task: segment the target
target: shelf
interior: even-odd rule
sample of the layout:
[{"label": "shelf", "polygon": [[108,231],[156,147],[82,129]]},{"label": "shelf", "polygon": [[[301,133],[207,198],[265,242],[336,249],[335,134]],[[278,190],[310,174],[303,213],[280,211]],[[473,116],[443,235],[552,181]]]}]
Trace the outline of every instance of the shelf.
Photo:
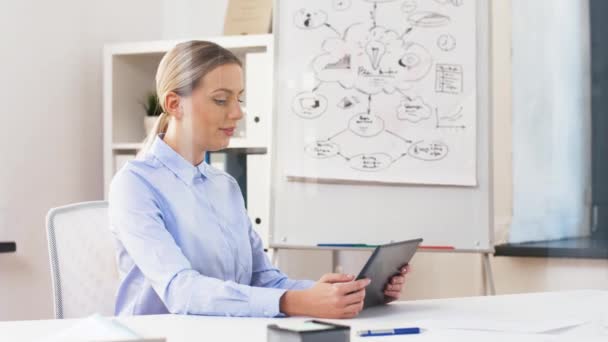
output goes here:
[{"label": "shelf", "polygon": [[[267,146],[258,146],[249,144],[245,139],[234,138],[227,149],[232,150],[237,150],[240,152],[251,154],[263,154],[267,153]],[[124,151],[127,152],[135,152],[141,149],[143,145],[142,143],[113,143],[112,146],[112,150],[116,152]]]},{"label": "shelf", "polygon": [[[193,39],[180,39],[182,40],[162,41],[154,41],[127,43],[120,43],[108,45],[104,48],[106,54],[113,55],[140,55],[163,54],[180,42],[192,40]],[[266,48],[273,45],[273,37],[270,33],[263,35],[228,36],[222,36],[206,38],[204,40],[213,42],[232,50],[242,48],[251,51],[253,47],[257,47]]]},{"label": "shelf", "polygon": [[112,144],[112,149],[115,151],[135,151],[141,149],[143,145],[143,143],[116,143]]}]

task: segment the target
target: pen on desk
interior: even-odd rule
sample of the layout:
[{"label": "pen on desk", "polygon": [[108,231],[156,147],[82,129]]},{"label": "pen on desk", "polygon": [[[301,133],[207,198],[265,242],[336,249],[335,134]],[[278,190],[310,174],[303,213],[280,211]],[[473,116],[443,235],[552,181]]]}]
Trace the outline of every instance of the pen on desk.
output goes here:
[{"label": "pen on desk", "polygon": [[394,329],[374,330],[364,330],[358,332],[358,336],[363,337],[387,336],[396,335],[419,334],[422,330],[417,327],[412,327],[410,328],[398,328]]}]

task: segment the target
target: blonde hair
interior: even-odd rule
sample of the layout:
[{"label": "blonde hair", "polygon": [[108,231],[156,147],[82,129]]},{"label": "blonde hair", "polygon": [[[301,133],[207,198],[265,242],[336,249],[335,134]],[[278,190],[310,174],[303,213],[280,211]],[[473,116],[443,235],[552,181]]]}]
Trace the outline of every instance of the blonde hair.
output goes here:
[{"label": "blonde hair", "polygon": [[223,65],[230,64],[235,64],[242,66],[241,61],[230,51],[214,43],[206,41],[198,41],[194,40],[178,44],[164,55],[158,67],[156,75],[156,90],[160,105],[163,111],[157,120],[152,130],[144,141],[142,148],[137,157],[142,157],[149,150],[155,139],[160,134],[166,132],[171,119],[170,115],[166,113],[165,102],[166,98],[169,93],[173,92],[180,96],[186,96],[191,95],[192,91],[199,85],[204,76],[216,68]]}]

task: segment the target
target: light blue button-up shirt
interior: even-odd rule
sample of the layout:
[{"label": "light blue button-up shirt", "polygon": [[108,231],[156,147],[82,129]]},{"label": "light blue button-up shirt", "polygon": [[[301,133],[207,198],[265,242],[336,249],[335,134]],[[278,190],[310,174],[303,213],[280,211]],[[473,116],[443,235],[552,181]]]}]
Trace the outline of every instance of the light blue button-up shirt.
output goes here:
[{"label": "light blue button-up shirt", "polygon": [[238,184],[231,176],[204,163],[195,167],[165,143],[161,137],[157,137],[150,150],[143,159],[130,162],[115,175],[109,193],[111,229],[117,241],[118,263],[121,281],[117,294],[116,315],[161,314],[166,313],[270,317],[279,315],[279,300],[287,289],[304,289],[313,286],[314,282],[292,280],[272,266],[265,253],[259,236],[252,228]]}]

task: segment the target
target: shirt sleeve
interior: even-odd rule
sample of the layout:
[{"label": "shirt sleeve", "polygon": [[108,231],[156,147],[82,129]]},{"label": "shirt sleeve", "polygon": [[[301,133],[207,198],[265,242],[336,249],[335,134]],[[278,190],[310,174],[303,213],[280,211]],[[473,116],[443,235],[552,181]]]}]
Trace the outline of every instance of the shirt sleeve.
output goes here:
[{"label": "shirt sleeve", "polygon": [[187,314],[274,317],[280,314],[279,306],[280,300],[286,289],[270,287],[255,287],[204,276],[192,268],[191,264],[164,225],[162,204],[151,185],[130,170],[123,170],[112,183],[109,195],[109,212],[111,228],[115,235],[171,313],[178,314]]},{"label": "shirt sleeve", "polygon": [[249,232],[251,244],[253,265],[252,270],[252,281],[251,285],[255,286],[259,286],[267,288],[274,288],[294,290],[298,290],[307,289],[313,286],[316,282],[309,280],[293,280],[288,278],[287,276],[272,265],[267,255],[264,251],[261,239],[256,231],[251,227],[251,223],[248,219],[249,225]]}]

